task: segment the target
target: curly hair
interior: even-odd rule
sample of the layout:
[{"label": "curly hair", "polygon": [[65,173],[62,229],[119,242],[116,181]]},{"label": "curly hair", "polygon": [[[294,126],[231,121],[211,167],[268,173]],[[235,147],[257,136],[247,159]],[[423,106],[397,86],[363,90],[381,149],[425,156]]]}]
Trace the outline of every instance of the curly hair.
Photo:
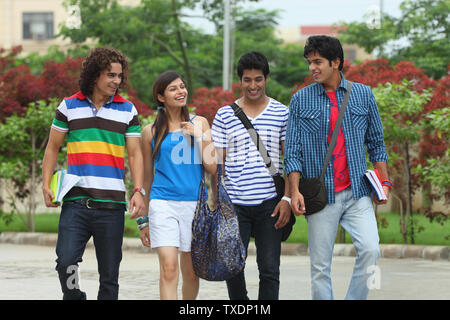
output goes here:
[{"label": "curly hair", "polygon": [[110,69],[112,63],[120,63],[122,67],[123,77],[117,92],[118,93],[121,88],[126,88],[127,84],[128,66],[127,58],[117,49],[105,47],[99,47],[92,50],[85,59],[82,65],[82,69],[80,74],[79,87],[84,96],[91,96],[94,90],[95,82],[100,75],[102,71]]}]

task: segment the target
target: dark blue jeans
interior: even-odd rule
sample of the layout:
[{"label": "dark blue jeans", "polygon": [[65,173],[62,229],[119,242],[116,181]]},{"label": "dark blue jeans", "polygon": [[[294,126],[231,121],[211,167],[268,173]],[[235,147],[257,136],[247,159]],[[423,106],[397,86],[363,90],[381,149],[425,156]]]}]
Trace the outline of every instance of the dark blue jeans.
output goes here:
[{"label": "dark blue jeans", "polygon": [[[266,201],[259,205],[255,206],[247,206],[235,205],[238,216],[240,232],[243,243],[247,250],[251,233],[255,239],[257,262],[259,273],[259,289],[258,300],[278,300],[279,294],[279,272],[281,248],[281,239],[282,233],[281,229],[276,230],[274,225],[279,216],[271,217],[271,216],[277,204],[277,199],[272,199]],[[228,294],[231,300],[248,300],[244,271],[243,271],[235,277],[227,281]]]},{"label": "dark blue jeans", "polygon": [[100,278],[100,284],[97,299],[103,299],[114,300],[118,299],[118,286],[119,267],[122,257],[122,247],[124,227],[124,210],[115,210],[89,209],[80,204],[71,202],[63,203],[59,222],[58,233],[58,237],[56,249],[57,258],[56,262],[64,300],[71,300],[86,299],[86,294],[79,289],[78,280],[78,263],[82,261],[82,257],[87,243],[92,235],[98,264],[98,270]]}]

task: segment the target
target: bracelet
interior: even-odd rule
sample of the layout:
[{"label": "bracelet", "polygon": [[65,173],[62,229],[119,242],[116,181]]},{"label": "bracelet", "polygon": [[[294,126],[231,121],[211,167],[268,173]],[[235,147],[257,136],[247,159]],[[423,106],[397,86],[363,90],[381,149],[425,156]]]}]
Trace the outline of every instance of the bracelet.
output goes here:
[{"label": "bracelet", "polygon": [[383,180],[381,184],[383,185],[381,186],[385,186],[387,187],[391,190],[393,189],[393,185],[391,181],[387,180]]},{"label": "bracelet", "polygon": [[291,204],[291,198],[287,197],[288,196],[283,196],[281,200],[284,200],[288,202],[289,204],[290,206]]},{"label": "bracelet", "polygon": [[148,225],[148,222],[144,223],[138,225],[138,229],[141,230],[146,227],[148,227],[149,223]]},{"label": "bracelet", "polygon": [[144,223],[148,223],[149,220],[148,216],[143,216],[138,218],[137,218],[136,222],[139,226],[140,225]]}]

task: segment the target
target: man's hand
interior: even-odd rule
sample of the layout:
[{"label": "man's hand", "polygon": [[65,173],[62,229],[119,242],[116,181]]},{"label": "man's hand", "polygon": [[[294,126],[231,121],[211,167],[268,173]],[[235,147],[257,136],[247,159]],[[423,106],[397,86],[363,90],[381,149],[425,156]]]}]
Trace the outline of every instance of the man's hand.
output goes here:
[{"label": "man's hand", "polygon": [[57,207],[61,204],[59,203],[53,203],[52,201],[54,197],[53,193],[51,190],[51,189],[44,187],[43,190],[43,194],[46,207]]},{"label": "man's hand", "polygon": [[274,225],[275,229],[279,229],[283,227],[289,222],[290,218],[290,213],[291,209],[289,203],[285,200],[281,200],[277,205],[272,215],[270,216],[275,217],[279,212],[279,217],[277,221]]},{"label": "man's hand", "polygon": [[302,215],[306,213],[305,203],[304,202],[304,198],[302,194],[298,191],[291,191],[291,206],[292,210],[296,216]]},{"label": "man's hand", "polygon": [[383,191],[385,192],[387,199],[382,201],[379,201],[376,196],[375,193],[372,198],[375,203],[375,204],[379,205],[386,204],[389,199],[389,193],[390,191],[389,187],[385,186],[383,186]]},{"label": "man's hand", "polygon": [[140,216],[146,215],[145,214],[145,206],[143,197],[141,193],[137,192],[136,191],[130,201],[129,212],[132,212],[130,218],[134,219]]}]

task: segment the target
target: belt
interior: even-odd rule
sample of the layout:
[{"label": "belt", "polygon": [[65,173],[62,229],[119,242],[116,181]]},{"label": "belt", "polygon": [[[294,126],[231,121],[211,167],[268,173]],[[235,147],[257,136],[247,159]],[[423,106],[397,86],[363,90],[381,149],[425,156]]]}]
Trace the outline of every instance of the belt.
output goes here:
[{"label": "belt", "polygon": [[79,204],[89,209],[112,210],[126,210],[126,208],[125,204],[121,203],[109,202],[104,202],[96,201],[89,199],[85,198],[81,198],[83,199],[70,200],[66,202],[71,202]]}]

